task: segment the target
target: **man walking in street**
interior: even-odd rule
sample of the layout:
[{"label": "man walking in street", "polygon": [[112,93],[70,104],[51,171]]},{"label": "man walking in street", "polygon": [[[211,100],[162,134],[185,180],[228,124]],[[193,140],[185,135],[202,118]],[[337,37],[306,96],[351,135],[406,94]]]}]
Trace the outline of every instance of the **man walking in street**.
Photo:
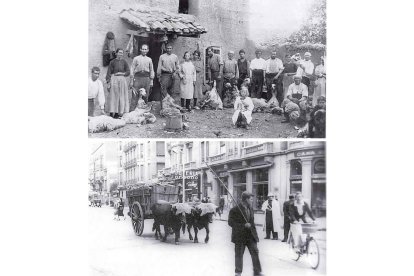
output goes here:
[{"label": "man walking in street", "polygon": [[88,116],[94,117],[95,104],[95,100],[97,97],[101,112],[103,114],[104,114],[104,110],[105,98],[104,92],[103,85],[101,80],[99,80],[100,70],[98,67],[93,67],[91,71],[91,77],[89,78],[88,87]]},{"label": "man walking in street", "polygon": [[[236,82],[239,78],[239,74],[238,65],[237,61],[234,58],[234,51],[229,51],[228,55],[228,59],[224,61],[223,70],[223,87],[226,83],[230,83],[232,85],[236,84]],[[224,90],[222,87],[222,91]]]},{"label": "man walking in street", "polygon": [[223,65],[223,61],[220,55],[213,53],[213,50],[210,46],[207,50],[208,59],[207,62],[207,74],[209,82],[217,81],[216,82],[216,86],[217,92],[222,100],[223,97],[222,92],[222,85]]},{"label": "man walking in street", "polygon": [[260,50],[256,50],[255,55],[256,53],[256,58],[251,61],[250,66],[250,77],[252,82],[251,97],[254,98],[261,98],[262,96],[264,80],[265,76],[266,62],[263,58],[261,58],[262,53]]},{"label": "man walking in street", "polygon": [[265,74],[265,78],[267,90],[267,96],[266,100],[270,100],[272,96],[272,84],[276,84],[276,97],[279,103],[280,104],[283,100],[283,77],[282,73],[284,68],[283,63],[280,59],[276,57],[276,51],[272,51],[270,59],[266,60]]},{"label": "man walking in street", "polygon": [[289,195],[289,200],[284,202],[283,206],[284,224],[284,237],[282,241],[282,242],[286,242],[288,238],[288,236],[290,229],[290,225],[291,221],[290,217],[290,213],[292,209],[292,207],[294,203],[294,197],[293,195]]},{"label": "man walking in street", "polygon": [[[140,51],[142,53],[134,58],[131,67],[131,76],[130,87],[134,87],[135,91],[139,91],[139,89],[144,88],[146,92],[147,96],[143,98],[147,103],[149,96],[150,92],[150,88],[153,87],[153,80],[155,75],[153,65],[152,59],[146,55],[148,54],[149,48],[147,44],[142,44]],[[132,93],[130,107],[130,111],[134,111],[138,103],[139,97],[138,93]]]},{"label": "man walking in street", "polygon": [[178,57],[171,52],[173,48],[171,44],[166,44],[166,52],[160,56],[157,71],[157,77],[160,83],[161,89],[161,109],[162,107],[162,100],[166,97],[167,93],[171,96],[173,96],[174,77],[180,70]]},{"label": "man walking in street", "polygon": [[243,257],[246,246],[250,253],[252,259],[254,274],[256,276],[264,275],[261,272],[261,266],[259,258],[259,253],[257,245],[259,241],[254,221],[254,215],[252,206],[253,196],[250,192],[244,191],[241,196],[242,202],[230,210],[228,219],[228,223],[232,228],[232,235],[231,240],[235,245],[235,275],[240,276],[243,269]]},{"label": "man walking in street", "polygon": [[239,90],[241,89],[241,85],[245,79],[249,77],[250,67],[250,63],[245,57],[245,52],[242,48],[239,52],[239,55],[240,57],[237,62],[239,72],[239,76],[238,83],[237,85]]}]

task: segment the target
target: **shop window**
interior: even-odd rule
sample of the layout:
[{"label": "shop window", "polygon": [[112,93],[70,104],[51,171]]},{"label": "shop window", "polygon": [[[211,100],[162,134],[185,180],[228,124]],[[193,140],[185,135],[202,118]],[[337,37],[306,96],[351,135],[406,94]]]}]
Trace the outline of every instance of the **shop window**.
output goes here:
[{"label": "shop window", "polygon": [[254,170],[253,175],[253,182],[261,182],[268,181],[268,169],[266,168],[262,169],[260,169]]},{"label": "shop window", "polygon": [[254,194],[255,196],[254,201],[253,203],[255,207],[254,209],[261,209],[263,202],[267,199],[268,191],[268,184],[257,184],[259,185],[254,185],[254,189],[253,187],[255,193]]},{"label": "shop window", "polygon": [[223,181],[223,182],[225,186],[225,188],[220,182],[220,195],[227,195],[228,193],[227,191],[228,187],[228,183],[227,181]]},{"label": "shop window", "polygon": [[188,14],[189,8],[189,0],[179,0],[179,9],[178,11],[179,13]]},{"label": "shop window", "polygon": [[242,172],[235,173],[234,179],[234,183],[246,183],[246,171],[242,171]]},{"label": "shop window", "polygon": [[296,160],[292,160],[291,163],[291,175],[294,176],[302,175],[302,167],[300,161]]},{"label": "shop window", "polygon": [[316,160],[315,160],[313,168],[313,173],[316,174],[325,174],[325,159],[318,159]]},{"label": "shop window", "polygon": [[291,181],[290,186],[290,194],[295,194],[297,192],[302,192],[302,186],[301,182],[297,182]]}]

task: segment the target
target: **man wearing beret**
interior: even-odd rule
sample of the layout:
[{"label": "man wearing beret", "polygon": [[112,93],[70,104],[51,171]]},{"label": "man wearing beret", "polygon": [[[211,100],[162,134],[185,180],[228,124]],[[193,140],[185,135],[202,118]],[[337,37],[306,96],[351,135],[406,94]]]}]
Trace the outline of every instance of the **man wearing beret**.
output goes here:
[{"label": "man wearing beret", "polygon": [[232,236],[231,240],[235,245],[235,275],[240,276],[243,269],[243,257],[246,246],[250,253],[252,259],[254,274],[256,276],[264,275],[261,272],[261,266],[259,258],[259,253],[257,245],[259,241],[254,221],[254,215],[252,205],[253,199],[253,195],[246,191],[242,193],[241,199],[242,197],[241,203],[232,208],[229,213],[228,223],[232,228]]}]

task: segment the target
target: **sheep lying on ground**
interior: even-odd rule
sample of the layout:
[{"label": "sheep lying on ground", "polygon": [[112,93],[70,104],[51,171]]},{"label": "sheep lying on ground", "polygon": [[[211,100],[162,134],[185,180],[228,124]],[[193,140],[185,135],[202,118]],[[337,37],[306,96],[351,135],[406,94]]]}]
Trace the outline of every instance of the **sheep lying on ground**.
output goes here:
[{"label": "sheep lying on ground", "polygon": [[160,112],[160,115],[164,117],[168,117],[180,115],[181,113],[182,107],[174,103],[174,100],[168,93],[162,101],[162,108]]},{"label": "sheep lying on ground", "polygon": [[206,97],[199,106],[203,109],[209,108],[215,110],[222,110],[223,108],[223,104],[221,99],[217,92],[216,87],[216,83],[214,80],[213,87],[210,91],[207,91],[206,93]]},{"label": "sheep lying on ground", "polygon": [[115,119],[109,116],[103,115],[99,116],[93,117],[88,117],[88,132],[93,133],[108,131],[111,131],[122,127],[125,126],[126,122],[124,120],[120,119]]},{"label": "sheep lying on ground", "polygon": [[132,112],[126,113],[122,116],[122,120],[123,120],[128,124],[142,124],[153,123],[156,121],[156,117],[151,113],[150,114],[151,108],[150,106],[143,109],[142,109],[138,107],[133,111]]}]

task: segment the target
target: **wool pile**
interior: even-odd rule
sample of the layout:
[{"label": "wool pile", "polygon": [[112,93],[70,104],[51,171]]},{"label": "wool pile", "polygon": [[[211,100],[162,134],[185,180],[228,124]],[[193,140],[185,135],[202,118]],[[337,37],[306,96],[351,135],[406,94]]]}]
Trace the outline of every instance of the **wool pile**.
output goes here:
[{"label": "wool pile", "polygon": [[92,117],[88,117],[88,132],[93,133],[109,131],[113,131],[114,130],[122,127],[125,126],[126,122],[124,120],[120,119],[115,119],[109,116],[105,115],[101,115],[101,116]]},{"label": "wool pile", "polygon": [[128,124],[142,124],[153,123],[156,121],[156,117],[151,113],[150,112],[151,107],[147,107],[143,108],[137,107],[134,111],[127,113],[126,113],[122,116],[122,120],[123,120]]},{"label": "wool pile", "polygon": [[160,112],[160,115],[164,117],[169,117],[176,116],[181,114],[181,109],[182,109],[179,105],[175,104],[174,100],[171,96],[167,94],[165,98],[162,101],[162,108]]},{"label": "wool pile", "polygon": [[176,215],[183,214],[191,214],[192,207],[187,203],[176,203],[172,205],[173,209],[175,206],[176,211]]},{"label": "wool pile", "polygon": [[201,203],[195,206],[195,208],[199,210],[201,210],[201,212],[200,216],[202,216],[209,213],[215,213],[217,209],[218,206],[212,203]]}]

